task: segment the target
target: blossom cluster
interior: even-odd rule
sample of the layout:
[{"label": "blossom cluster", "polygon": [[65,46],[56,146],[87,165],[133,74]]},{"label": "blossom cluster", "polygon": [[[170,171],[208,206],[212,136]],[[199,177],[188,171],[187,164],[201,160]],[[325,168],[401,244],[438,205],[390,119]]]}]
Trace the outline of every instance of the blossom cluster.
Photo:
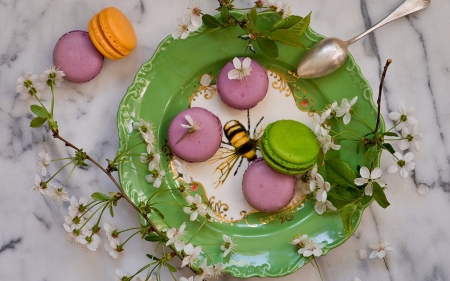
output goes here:
[{"label": "blossom cluster", "polygon": [[304,234],[294,238],[291,242],[289,243],[296,246],[299,254],[304,256],[305,257],[312,257],[310,256],[318,257],[322,255],[323,253],[323,247],[325,247],[325,244],[321,243],[316,243],[313,239],[309,238],[307,234]]},{"label": "blossom cluster", "polygon": [[[296,184],[299,188],[302,194],[308,195],[306,194],[314,193],[314,198],[317,200],[314,206],[315,210],[318,214],[322,214],[328,210],[333,211],[337,210],[335,206],[327,199],[327,192],[329,192],[331,188],[330,183],[326,182],[323,178],[318,172],[318,168],[316,163],[312,169],[307,172],[305,176],[301,175],[299,177]],[[303,181],[300,179],[303,178]],[[303,183],[306,182],[306,184]]]},{"label": "blossom cluster", "polygon": [[146,146],[146,153],[142,153],[140,156],[140,162],[148,164],[148,168],[149,174],[144,178],[148,183],[152,183],[154,187],[158,188],[162,185],[162,180],[165,176],[165,171],[160,168],[160,162],[161,158],[160,154],[156,151],[155,142],[155,136],[153,131],[153,127],[150,123],[143,120],[144,119],[139,119],[139,121],[133,123],[133,128],[139,131],[144,142]]},{"label": "blossom cluster", "polygon": [[20,94],[20,99],[24,100],[34,96],[34,97],[40,98],[40,91],[44,90],[46,85],[49,86],[55,86],[59,87],[64,79],[62,78],[65,76],[64,72],[60,70],[55,66],[51,66],[51,67],[43,71],[42,75],[35,75],[30,72],[25,73],[17,79],[16,84],[16,92]]},{"label": "blossom cluster", "polygon": [[51,163],[51,159],[49,155],[45,150],[41,149],[38,153],[39,160],[36,165],[38,170],[41,174],[35,174],[34,189],[40,193],[40,194],[48,196],[58,203],[65,201],[69,201],[69,197],[67,192],[63,191],[63,187],[59,188],[54,185],[55,184],[50,183],[51,178],[46,181],[42,180],[40,175],[45,176],[47,175],[47,166]]},{"label": "blossom cluster", "polygon": [[[420,146],[420,142],[423,138],[423,134],[419,132],[417,119],[414,116],[417,109],[413,106],[406,107],[403,103],[399,103],[397,108],[399,112],[393,112],[389,113],[389,117],[395,124],[395,128],[400,132],[402,137],[394,140],[400,150],[414,149],[415,151],[419,151]],[[412,161],[415,155],[411,152],[408,152],[404,155],[399,152],[395,152],[393,155],[395,164],[388,168],[388,173],[394,173],[398,172],[401,177],[404,178],[408,177],[410,171],[414,170],[416,164]]]},{"label": "blossom cluster", "polygon": [[201,27],[202,23],[202,17],[201,19],[202,11],[198,4],[191,3],[191,5],[187,8],[188,12],[184,14],[181,18],[177,19],[174,29],[172,33],[172,37],[176,40],[177,39],[185,39],[189,36],[190,32],[195,32]]},{"label": "blossom cluster", "polygon": [[[179,228],[171,228],[166,233],[168,239],[165,246],[173,245],[177,251],[184,253],[184,257],[182,261],[181,267],[189,266],[193,266],[199,258],[202,251],[202,246],[194,246],[192,243],[184,244],[183,239],[187,232],[185,230],[186,226],[186,222],[183,222]],[[180,280],[200,281],[211,277],[218,278],[226,267],[223,263],[218,263],[214,265],[207,265],[207,259],[203,259],[199,267],[200,271],[200,274],[189,278],[181,277]],[[220,247],[224,257],[235,252],[237,245],[232,238],[225,234],[222,235],[223,243]]]},{"label": "blossom cluster", "polygon": [[258,0],[255,2],[257,7],[262,8],[268,8],[271,10],[278,12],[284,18],[285,18],[291,15],[291,6],[289,3],[278,0]]}]

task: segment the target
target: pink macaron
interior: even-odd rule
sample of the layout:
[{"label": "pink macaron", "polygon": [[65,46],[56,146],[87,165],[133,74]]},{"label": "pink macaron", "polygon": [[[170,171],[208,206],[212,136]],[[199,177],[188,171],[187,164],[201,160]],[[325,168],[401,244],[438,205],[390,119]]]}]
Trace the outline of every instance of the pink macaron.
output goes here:
[{"label": "pink macaron", "polygon": [[272,169],[263,158],[257,158],[246,170],[243,177],[242,187],[244,196],[249,204],[256,209],[265,212],[276,212],[287,206],[293,198],[295,194],[295,177],[290,175],[282,174]]},{"label": "pink macaron", "polygon": [[[220,146],[222,141],[222,126],[218,117],[206,109],[198,107],[194,107],[183,111],[176,116],[172,121],[169,127],[168,134],[168,140],[172,153],[184,160],[190,162],[202,162],[207,160],[213,156],[216,153]],[[195,130],[193,133],[187,134],[190,129],[185,127],[189,125],[188,119],[191,118],[194,122],[199,124],[200,129]]]},{"label": "pink macaron", "polygon": [[[234,109],[245,110],[255,107],[265,96],[268,90],[269,81],[266,70],[258,63],[255,60],[251,59],[250,66],[251,69],[249,75],[241,79],[230,79],[228,74],[230,70],[237,69],[235,64],[232,62],[227,62],[220,72],[217,78],[216,83],[219,95],[223,102]],[[242,68],[244,64],[244,59],[250,59],[248,58],[239,58]]]},{"label": "pink macaron", "polygon": [[98,75],[103,65],[103,56],[95,47],[91,41],[88,32],[79,30],[74,30],[63,35],[58,41],[53,52],[53,64],[65,73],[65,79],[71,82],[78,83],[84,83],[90,81]]}]

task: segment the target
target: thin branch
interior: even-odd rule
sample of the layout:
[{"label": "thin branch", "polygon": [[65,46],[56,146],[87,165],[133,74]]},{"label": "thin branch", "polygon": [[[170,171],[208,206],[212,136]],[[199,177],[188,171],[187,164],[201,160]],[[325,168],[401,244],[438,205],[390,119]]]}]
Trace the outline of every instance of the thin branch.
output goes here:
[{"label": "thin branch", "polygon": [[381,110],[380,112],[381,102],[381,98],[384,81],[386,74],[388,68],[392,61],[391,59],[388,59],[384,67],[379,88],[379,93],[377,102],[378,108],[377,120],[376,125],[374,132],[375,134],[378,130],[380,120]]},{"label": "thin branch", "polygon": [[[114,184],[120,191],[120,196],[124,198],[139,214],[141,211],[137,205],[131,200],[123,190],[121,186],[117,181],[112,175],[110,171],[106,169],[90,156],[86,154],[86,159],[88,160],[96,166],[108,176]],[[72,148],[77,151],[82,150],[60,136],[58,130],[53,130],[53,137],[62,141],[67,146]],[[163,237],[162,233],[157,229],[152,221],[146,216],[142,216],[150,226],[152,231],[156,233],[161,237]],[[183,256],[177,252],[173,245],[170,245],[170,247],[174,252],[170,254],[174,256],[177,255],[182,261]],[[189,267],[193,272],[197,274],[199,273],[195,268]]]}]

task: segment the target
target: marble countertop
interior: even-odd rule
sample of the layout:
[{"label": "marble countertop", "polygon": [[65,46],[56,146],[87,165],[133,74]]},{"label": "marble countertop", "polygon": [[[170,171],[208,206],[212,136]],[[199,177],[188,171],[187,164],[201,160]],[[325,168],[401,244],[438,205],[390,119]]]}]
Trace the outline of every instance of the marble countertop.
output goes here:
[{"label": "marble countertop", "polygon": [[[0,167],[1,171],[0,222],[0,280],[114,280],[116,267],[132,273],[147,263],[143,254],[152,251],[152,244],[135,239],[128,244],[123,256],[118,260],[111,259],[101,245],[98,252],[90,252],[74,244],[68,239],[62,226],[67,212],[67,203],[61,205],[41,196],[33,190],[38,149],[46,149],[53,156],[65,157],[71,150],[55,139],[44,129],[32,129],[28,126],[32,118],[28,103],[21,100],[15,90],[15,80],[26,70],[38,74],[52,63],[53,47],[61,35],[72,30],[87,30],[87,24],[93,15],[108,6],[116,6],[129,17],[137,33],[138,45],[131,55],[119,61],[105,59],[103,69],[98,77],[85,84],[65,83],[57,92],[57,110],[56,115],[62,135],[95,158],[103,161],[114,156],[118,146],[116,115],[119,103],[141,65],[150,58],[161,40],[171,33],[176,16],[181,16],[188,6],[188,1],[99,0],[95,1],[52,1],[0,0],[0,92],[2,99],[0,106]],[[415,154],[416,169],[410,178],[403,179],[397,174],[387,174],[386,169],[392,162],[391,156],[382,154],[383,178],[390,184],[386,193],[391,205],[385,210],[374,203],[365,211],[359,228],[347,242],[317,260],[325,280],[351,281],[355,276],[364,281],[374,280],[450,280],[450,270],[448,266],[450,221],[446,214],[450,214],[450,137],[449,116],[450,62],[450,34],[447,29],[450,25],[450,1],[433,0],[429,8],[393,22],[351,46],[350,50],[372,88],[377,92],[383,67],[388,57],[393,60],[387,75],[382,102],[383,116],[396,109],[399,102],[415,106],[420,128],[424,135],[420,151]],[[347,39],[363,31],[380,20],[400,4],[401,0],[326,0],[322,1],[291,1],[293,14],[305,15],[312,11],[311,27],[320,34]],[[75,170],[67,186],[68,194],[78,197],[87,196],[95,190],[106,192],[114,190],[108,178],[94,167]],[[368,245],[379,240],[388,241],[395,250],[387,255],[388,271],[381,259],[359,260],[357,251],[364,248],[370,253]],[[125,202],[120,202],[114,220],[124,228],[136,226],[138,222],[135,211]],[[310,263],[293,274],[277,279],[281,281],[306,280],[321,280],[317,270]],[[203,10],[212,14],[217,5],[215,1],[200,1]],[[429,186],[428,194],[420,195],[417,188],[422,184]],[[238,6],[247,7],[252,5],[252,1],[235,0]],[[191,272],[183,268],[176,276],[190,276]],[[70,173],[65,170],[58,180],[61,184]],[[229,276],[222,276],[220,280],[239,280]],[[171,280],[170,276],[164,274],[163,280]],[[386,118],[387,128],[393,123]]]}]

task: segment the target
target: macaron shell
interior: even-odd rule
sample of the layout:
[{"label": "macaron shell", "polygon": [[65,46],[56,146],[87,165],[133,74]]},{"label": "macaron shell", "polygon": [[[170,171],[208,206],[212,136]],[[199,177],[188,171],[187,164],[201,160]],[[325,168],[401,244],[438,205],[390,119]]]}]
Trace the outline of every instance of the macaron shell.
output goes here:
[{"label": "macaron shell", "polygon": [[78,83],[84,83],[89,81],[96,77],[101,71],[103,64],[103,56],[95,47],[90,39],[87,31],[76,30],[64,34],[58,41],[55,46],[53,53],[53,64],[65,73],[65,79],[71,82]]},{"label": "macaron shell", "polygon": [[307,126],[299,122],[292,120],[279,120],[268,125],[265,130],[261,144],[261,151],[268,164],[277,171],[289,174],[300,174],[311,168],[317,161],[320,145],[314,132]]},{"label": "macaron shell", "polygon": [[295,194],[295,177],[277,172],[270,167],[263,158],[258,158],[248,167],[243,177],[242,187],[244,196],[250,205],[256,209],[265,212],[276,212],[286,207],[293,198]]},{"label": "macaron shell", "polygon": [[100,52],[106,57],[113,60],[118,60],[125,56],[115,50],[104,35],[100,25],[99,14],[96,14],[90,21],[88,25],[88,29],[91,40],[94,45],[98,50]]},{"label": "macaron shell", "polygon": [[114,7],[109,7],[104,9],[99,13],[99,17],[100,25],[102,29],[105,36],[110,44],[120,53],[125,56],[131,53],[131,51],[135,48],[137,41],[135,32],[133,27],[131,23],[125,15],[118,9]]},{"label": "macaron shell", "polygon": [[[178,114],[172,121],[169,127],[168,134],[168,139],[171,150],[175,155],[189,162],[203,162],[214,156],[221,144],[222,138],[222,127],[219,118],[209,111],[203,108],[197,107],[193,107]],[[180,141],[178,142],[188,131],[189,129],[181,127],[181,124],[188,124],[185,118],[186,114],[190,116],[196,121],[200,122],[201,128],[193,133],[189,134]]]},{"label": "macaron shell", "polygon": [[[240,110],[246,110],[254,107],[262,100],[263,100],[268,90],[268,78],[266,70],[258,63],[252,59],[250,65],[252,69],[249,76],[241,80],[236,79],[230,80],[228,77],[228,72],[234,68],[233,62],[228,62],[221,70],[217,78],[216,86],[220,97],[224,103],[233,108]],[[240,58],[241,62],[245,59],[244,58]]]}]

